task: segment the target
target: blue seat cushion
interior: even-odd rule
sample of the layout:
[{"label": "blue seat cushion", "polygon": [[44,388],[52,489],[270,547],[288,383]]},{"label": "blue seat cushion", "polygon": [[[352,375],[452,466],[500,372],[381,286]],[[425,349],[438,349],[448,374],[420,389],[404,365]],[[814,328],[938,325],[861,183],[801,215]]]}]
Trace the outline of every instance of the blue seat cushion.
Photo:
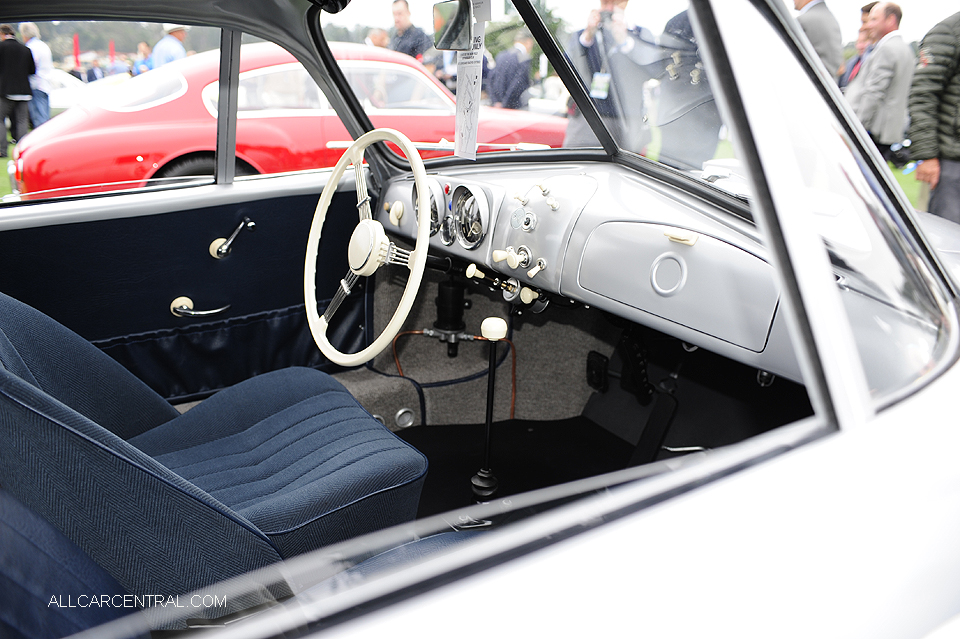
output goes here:
[{"label": "blue seat cushion", "polygon": [[[291,368],[261,375],[222,391],[182,415],[128,440],[131,444],[253,523],[266,535],[284,558],[415,518],[427,464],[426,458],[379,423],[333,377],[311,369]],[[264,398],[251,406],[250,397]]]}]

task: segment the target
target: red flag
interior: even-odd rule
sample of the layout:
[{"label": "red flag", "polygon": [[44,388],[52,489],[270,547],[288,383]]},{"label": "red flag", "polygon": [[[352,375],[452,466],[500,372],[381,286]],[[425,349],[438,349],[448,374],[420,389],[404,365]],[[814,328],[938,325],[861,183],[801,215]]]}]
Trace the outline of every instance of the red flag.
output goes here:
[{"label": "red flag", "polygon": [[111,65],[115,62],[115,49],[114,40],[109,40],[109,58]]},{"label": "red flag", "polygon": [[73,42],[74,60],[75,66],[78,70],[80,67],[80,55],[79,36],[76,32],[73,37]]}]

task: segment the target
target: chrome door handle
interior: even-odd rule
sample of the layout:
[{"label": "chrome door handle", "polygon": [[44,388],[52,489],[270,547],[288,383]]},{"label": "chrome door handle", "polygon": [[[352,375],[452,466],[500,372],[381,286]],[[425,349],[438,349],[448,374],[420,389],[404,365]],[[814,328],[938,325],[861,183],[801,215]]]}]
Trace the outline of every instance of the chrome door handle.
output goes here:
[{"label": "chrome door handle", "polygon": [[170,307],[170,312],[177,317],[203,317],[215,315],[223,312],[229,309],[231,305],[228,304],[220,308],[202,311],[194,310],[194,303],[189,297],[181,296],[171,302]]}]

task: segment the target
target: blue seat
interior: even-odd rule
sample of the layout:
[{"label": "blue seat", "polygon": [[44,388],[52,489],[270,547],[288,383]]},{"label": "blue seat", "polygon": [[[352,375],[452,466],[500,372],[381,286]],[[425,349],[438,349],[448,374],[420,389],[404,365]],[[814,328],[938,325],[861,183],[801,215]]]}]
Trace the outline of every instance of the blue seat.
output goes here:
[{"label": "blue seat", "polygon": [[34,309],[0,293],[0,485],[70,539],[131,594],[183,594],[292,556],[414,518],[427,466],[426,458],[381,425],[333,378],[314,369],[292,368],[261,375],[218,393],[182,415],[120,365],[74,333]]},{"label": "blue seat", "polygon": [[[60,532],[0,488],[0,590],[3,594],[0,610],[0,636],[18,639],[36,639],[67,636],[115,619],[133,611],[124,606],[126,593],[117,582]],[[94,595],[98,598],[96,606],[91,600]]]}]

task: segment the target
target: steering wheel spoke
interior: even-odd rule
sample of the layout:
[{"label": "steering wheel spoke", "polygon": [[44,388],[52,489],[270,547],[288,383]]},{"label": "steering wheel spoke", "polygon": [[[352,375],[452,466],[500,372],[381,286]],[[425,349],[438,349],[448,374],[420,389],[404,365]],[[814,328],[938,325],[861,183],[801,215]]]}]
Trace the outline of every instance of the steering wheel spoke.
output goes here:
[{"label": "steering wheel spoke", "polygon": [[[411,310],[423,276],[430,234],[429,198],[421,198],[418,204],[418,221],[416,241],[413,250],[401,248],[387,238],[381,223],[373,218],[373,210],[363,170],[363,151],[374,142],[389,142],[400,148],[410,163],[417,192],[427,193],[426,174],[422,160],[412,142],[403,134],[392,129],[375,129],[357,139],[335,165],[320,197],[308,239],[304,270],[304,294],[308,323],[314,339],[321,351],[330,361],[345,366],[355,366],[365,363],[385,349],[396,335]],[[327,326],[361,276],[370,276],[383,264],[399,265],[409,269],[409,275],[396,310],[379,336],[359,352],[351,354],[340,353],[327,339]],[[352,236],[347,250],[350,270],[321,316],[318,312],[316,297],[316,267],[322,230],[327,213],[341,178],[351,165],[356,174],[357,208],[360,221]]]},{"label": "steering wheel spoke", "polygon": [[353,288],[359,280],[360,276],[349,270],[345,278],[341,279],[339,287],[324,312],[322,318],[329,324],[333,316],[349,295]]},{"label": "steering wheel spoke", "polygon": [[411,262],[413,255],[413,251],[401,248],[391,241],[388,247],[386,256],[383,262],[383,264],[404,266],[410,268]]},{"label": "steering wheel spoke", "polygon": [[369,196],[362,163],[362,153],[360,153],[358,158],[355,159],[353,164],[355,175],[357,198],[357,209],[361,220],[372,218],[371,205],[370,207],[371,197]]}]

